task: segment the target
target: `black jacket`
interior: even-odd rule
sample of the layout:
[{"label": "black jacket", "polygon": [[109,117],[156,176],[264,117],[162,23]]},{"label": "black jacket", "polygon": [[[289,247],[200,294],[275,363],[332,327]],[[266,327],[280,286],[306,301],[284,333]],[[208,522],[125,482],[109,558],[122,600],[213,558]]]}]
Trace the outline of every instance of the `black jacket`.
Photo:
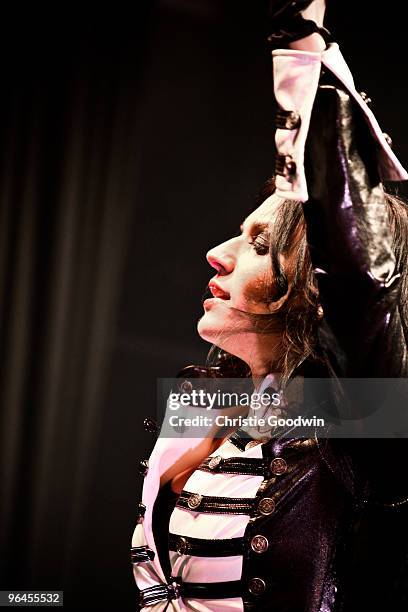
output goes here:
[{"label": "black jacket", "polygon": [[[281,612],[349,612],[362,609],[375,610],[392,601],[392,595],[371,581],[370,567],[376,580],[388,573],[388,585],[393,586],[404,581],[404,554],[407,537],[405,499],[408,495],[408,481],[402,468],[407,448],[406,439],[321,439],[273,438],[261,447],[268,465],[274,458],[284,458],[287,470],[280,475],[268,474],[257,495],[258,502],[265,498],[273,500],[273,512],[254,514],[245,532],[245,548],[240,592],[246,610]],[[386,200],[378,172],[377,155],[378,149],[362,112],[340,81],[328,71],[323,71],[314,104],[305,150],[305,162],[309,199],[303,204],[308,241],[324,313],[320,335],[320,345],[329,367],[310,361],[302,366],[301,375],[305,377],[404,377],[408,376],[407,333],[403,313],[405,261],[394,251]],[[157,497],[153,515],[153,525],[162,565],[168,569],[166,533],[169,513],[177,499],[166,486]],[[264,554],[254,554],[250,545],[253,536],[261,534],[267,538],[270,545]],[[381,534],[384,530],[399,540],[387,544]],[[401,592],[392,609],[404,609]],[[372,551],[377,558],[368,558],[367,550]]]}]

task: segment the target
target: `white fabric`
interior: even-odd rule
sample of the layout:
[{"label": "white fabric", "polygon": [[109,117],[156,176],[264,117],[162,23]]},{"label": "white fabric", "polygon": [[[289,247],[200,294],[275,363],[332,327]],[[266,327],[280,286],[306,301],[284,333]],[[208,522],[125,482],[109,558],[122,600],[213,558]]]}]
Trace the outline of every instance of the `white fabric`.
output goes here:
[{"label": "white fabric", "polygon": [[[133,573],[138,588],[143,589],[160,584],[167,584],[160,564],[152,529],[152,511],[160,486],[160,476],[184,454],[193,452],[202,441],[205,434],[210,435],[211,428],[206,429],[201,427],[199,432],[192,426],[182,434],[174,434],[170,438],[169,418],[175,411],[170,410],[168,403],[160,435],[156,442],[148,461],[148,471],[144,479],[142,501],[146,507],[144,519],[134,529],[132,540],[132,547],[147,545],[155,553],[153,561],[134,563]],[[249,520],[248,515],[236,515],[201,513],[176,507],[170,519],[169,531],[180,535],[210,539],[215,538],[219,539],[242,537]],[[213,558],[182,555],[172,552],[171,559],[174,576],[181,575],[184,580],[191,582],[213,582],[241,579],[242,563],[242,555],[236,556]],[[218,474],[196,470],[190,477],[183,488],[189,492],[210,495],[236,497],[254,497],[264,477],[233,474]],[[182,610],[194,610],[202,612],[212,610],[222,611],[243,610],[241,598],[230,598],[219,600],[184,600],[180,598],[169,603],[168,612],[178,612]],[[260,443],[243,451],[227,440],[209,456],[221,455],[223,457],[263,457]],[[270,372],[260,383],[254,392],[261,394],[270,386],[279,389],[279,375]],[[192,417],[203,412],[201,409],[189,406],[178,409],[177,414]],[[163,609],[163,601],[161,603],[143,608],[147,611],[156,612]],[[245,428],[249,435],[254,438],[259,437],[259,433],[254,428]],[[215,417],[219,410],[213,409],[210,413]],[[200,433],[202,437],[190,437],[194,434]]]},{"label": "white fabric", "polygon": [[[160,476],[171,466],[185,454],[193,452],[202,441],[203,437],[187,437],[193,435],[193,427],[182,434],[177,434],[173,431],[172,437],[170,437],[169,418],[173,413],[168,404],[160,436],[157,440],[148,461],[148,470],[144,480],[142,492],[142,503],[147,507],[141,524],[136,525],[132,538],[132,546],[142,546],[147,545],[154,553],[154,559],[148,562],[134,564],[133,568],[134,578],[139,589],[143,589],[160,584],[168,584],[160,564],[152,529],[152,511],[160,486]],[[180,606],[180,601],[173,600],[169,604],[166,612],[178,612],[185,608]],[[202,410],[188,406],[188,417],[193,417],[202,414]],[[163,610],[163,602],[153,606],[149,606],[142,609],[151,612]],[[179,414],[186,414],[187,409],[180,408]],[[203,426],[201,430],[204,437],[207,432]]]},{"label": "white fabric", "polygon": [[[133,563],[133,572],[136,583],[139,589],[145,589],[160,584],[164,584],[154,562]],[[147,544],[143,524],[137,524],[132,537],[132,546],[143,546]],[[163,610],[163,602],[160,602],[154,605],[142,608],[143,611],[155,612],[159,612]],[[179,605],[178,601],[171,601],[167,609],[168,612],[179,612],[183,609]]]},{"label": "white fabric", "polygon": [[[142,500],[146,507],[144,519],[135,527],[132,539],[132,546],[148,545],[155,553],[154,559],[147,562],[140,562],[133,565],[134,578],[138,587],[143,589],[166,582],[164,574],[160,565],[152,529],[152,510],[160,487],[160,477],[179,457],[194,450],[202,441],[204,437],[159,437],[149,458],[149,468],[144,480]],[[237,515],[202,513],[187,509],[175,507],[170,519],[169,530],[174,534],[209,539],[223,539],[243,536],[250,517],[246,515]],[[182,576],[184,581],[195,582],[212,582],[240,580],[242,571],[242,555],[213,558],[182,555],[172,551],[170,557],[173,576]],[[254,498],[263,479],[261,476],[213,473],[196,470],[185,483],[184,489],[190,492],[217,496]],[[215,600],[192,599],[184,600],[180,598],[169,603],[168,611],[194,610],[202,612],[212,610],[222,611],[243,611],[242,597]],[[249,457],[262,457],[261,443],[242,451],[227,439],[212,455]],[[260,393],[270,384],[274,383],[274,374],[269,374],[256,391]],[[142,609],[155,612],[164,608],[164,602],[151,606]],[[196,412],[202,414],[202,410],[188,407],[189,416],[194,416]],[[170,412],[168,407],[163,423],[167,423]],[[167,427],[162,426],[162,432],[169,436]],[[183,435],[191,436],[191,428]]]},{"label": "white fabric", "polygon": [[[204,513],[176,507],[170,518],[169,531],[178,535],[209,539],[223,539],[243,536],[250,517],[246,515],[235,515]],[[173,551],[170,555],[173,576],[181,576],[184,581],[193,582],[212,582],[240,580],[242,572],[242,555],[222,557],[199,557],[179,554]],[[219,474],[196,470],[185,484],[184,489],[190,492],[217,496],[254,498],[263,479],[263,476],[254,476],[234,474]],[[175,611],[184,610],[211,611],[243,611],[242,597],[216,600],[192,599],[179,599],[170,603],[168,610]],[[154,561],[134,563],[133,570],[136,583],[140,589],[164,583],[164,577],[158,559],[156,547],[156,553]],[[243,451],[227,440],[210,456],[235,457],[262,457],[261,443]],[[150,521],[146,523],[146,519],[137,525],[133,533],[132,546],[150,545],[146,537],[147,533],[151,536],[150,540],[154,544]],[[159,443],[149,460],[149,471],[146,477],[144,489],[150,488],[152,478],[149,474],[152,462],[157,456]],[[152,611],[163,609],[163,603],[143,608]],[[153,506],[153,496],[146,493],[143,498]],[[150,474],[157,475],[156,470]]]},{"label": "white fabric", "polygon": [[[160,486],[160,478],[162,474],[184,455],[193,452],[202,441],[205,436],[209,435],[210,427],[207,429],[203,426],[199,429],[200,437],[197,429],[192,427],[186,430],[184,434],[179,434],[174,431],[170,432],[169,419],[176,412],[167,407],[160,435],[156,442],[148,461],[148,471],[145,477],[142,492],[142,503],[146,506],[146,510],[143,522],[146,541],[147,545],[155,552],[154,569],[164,582],[165,577],[158,560],[157,551],[152,532],[152,511]],[[178,409],[177,414],[192,417],[203,414],[202,409],[189,406]],[[212,410],[212,415],[223,411]]]},{"label": "white fabric", "polygon": [[311,115],[317,91],[322,64],[336,76],[345,86],[362,110],[373,135],[379,144],[378,167],[381,180],[397,181],[408,180],[408,174],[391,149],[374,115],[355,87],[352,75],[342,55],[337,43],[331,43],[326,50],[319,52],[312,52],[287,49],[279,49],[272,52],[273,62],[274,92],[276,101],[283,110],[299,112],[301,119],[300,127],[292,130],[276,129],[275,139],[277,152],[282,155],[290,155],[296,164],[296,174],[289,178],[277,175],[276,180],[276,194],[283,198],[305,202],[309,198],[304,168],[304,153]]},{"label": "white fabric", "polygon": [[[243,537],[250,517],[246,515],[237,515],[202,513],[188,509],[176,507],[170,518],[169,531],[183,536],[210,539],[220,539]],[[181,555],[171,550],[170,557],[173,575],[182,577],[183,581],[208,583],[224,581],[239,580],[242,574],[242,555],[219,557],[198,557],[187,555]],[[190,492],[216,496],[231,497],[254,498],[260,485],[263,480],[263,476],[256,476],[233,474],[217,474],[196,470],[190,477],[183,488]],[[222,612],[226,610],[243,611],[242,597],[215,600],[192,599],[184,600],[187,609],[204,611],[215,610]],[[261,443],[243,452],[230,442],[226,441],[210,456],[230,457],[234,456],[247,457],[262,457]]]},{"label": "white fabric", "polygon": [[[134,578],[139,589],[143,589],[160,584],[168,584],[160,564],[152,528],[152,511],[160,486],[160,478],[175,462],[185,455],[191,454],[207,436],[211,436],[210,427],[206,429],[203,425],[199,430],[193,427],[188,428],[184,433],[178,433],[169,426],[169,420],[172,415],[195,417],[194,416],[203,414],[203,410],[189,406],[181,407],[176,411],[171,410],[168,403],[160,434],[148,460],[148,470],[144,480],[142,492],[142,503],[147,507],[142,522],[135,527],[132,538],[132,546],[140,546],[147,545],[154,553],[154,557],[151,561],[134,564],[133,568]],[[184,608],[180,600],[170,602],[167,612],[178,612]],[[149,606],[145,609],[155,612],[164,608],[162,603],[155,606]],[[211,412],[214,417],[223,411],[213,409]]]}]

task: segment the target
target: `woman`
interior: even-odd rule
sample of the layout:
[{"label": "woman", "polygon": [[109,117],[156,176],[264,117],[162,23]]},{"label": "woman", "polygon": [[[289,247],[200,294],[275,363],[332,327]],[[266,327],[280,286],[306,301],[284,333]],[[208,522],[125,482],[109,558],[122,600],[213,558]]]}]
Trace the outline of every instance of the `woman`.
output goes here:
[{"label": "woman", "polygon": [[[335,381],[340,377],[404,377],[408,374],[406,338],[408,328],[406,306],[407,276],[404,270],[408,247],[408,216],[404,204],[385,193],[380,180],[406,180],[408,176],[398,162],[369,108],[358,92],[337,46],[323,28],[324,2],[272,2],[273,52],[274,90],[279,109],[276,120],[276,178],[268,181],[259,206],[243,222],[241,233],[208,252],[207,260],[217,272],[208,285],[213,297],[204,302],[204,314],[198,325],[199,334],[219,348],[214,368],[188,368],[182,375],[251,376],[258,393],[272,386],[285,396],[292,380],[320,377]],[[199,437],[159,438],[148,461],[143,462],[145,477],[139,520],[132,541],[132,559],[142,610],[274,610],[284,612],[351,610],[353,598],[347,569],[354,527],[367,497],[393,505],[404,503],[408,486],[385,468],[377,449],[387,441],[333,439],[272,431],[260,433],[256,428],[239,428],[228,436],[210,429],[210,435]],[[395,439],[387,447],[387,457],[401,452]]]}]

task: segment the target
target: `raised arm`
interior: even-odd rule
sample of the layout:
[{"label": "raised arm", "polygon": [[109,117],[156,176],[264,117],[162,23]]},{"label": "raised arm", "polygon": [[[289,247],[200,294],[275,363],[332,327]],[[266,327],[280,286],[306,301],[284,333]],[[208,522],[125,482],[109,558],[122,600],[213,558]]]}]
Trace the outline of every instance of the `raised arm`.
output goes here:
[{"label": "raised arm", "polygon": [[[296,39],[296,19],[281,29],[285,34],[287,48],[273,50],[274,90],[279,109],[276,134],[277,158],[277,193],[285,198],[302,201],[307,227],[308,241],[324,314],[324,338],[328,338],[337,355],[336,370],[340,376],[379,377],[408,376],[407,353],[401,292],[403,268],[395,253],[395,238],[392,231],[391,210],[381,180],[406,180],[408,176],[391,150],[374,116],[361,96],[355,89],[353,79],[336,43],[327,44],[319,32],[320,24],[304,38]],[[321,4],[319,0],[307,8],[310,16],[317,13],[322,20]],[[275,39],[285,43],[285,38],[275,35]]]},{"label": "raised arm", "polygon": [[[332,367],[339,377],[380,378],[408,377],[406,293],[408,285],[406,267],[408,244],[408,212],[402,203],[391,204],[382,186],[382,180],[407,180],[408,176],[391,149],[375,118],[363,98],[355,89],[353,78],[336,43],[320,38],[319,29],[310,25],[306,36],[297,38],[295,21],[288,20],[276,38],[287,45],[273,51],[274,90],[279,109],[276,132],[277,162],[277,194],[288,199],[302,202],[307,229],[308,242],[324,314],[320,335],[321,343],[330,357]],[[370,482],[369,495],[382,503],[396,505],[408,501],[406,479],[388,469],[388,464],[399,465],[406,457],[406,439],[372,440],[353,439],[332,441],[325,456],[328,463],[344,482]],[[363,395],[354,404],[360,410]],[[345,459],[344,450],[352,460]],[[390,463],[384,465],[384,455]]]}]

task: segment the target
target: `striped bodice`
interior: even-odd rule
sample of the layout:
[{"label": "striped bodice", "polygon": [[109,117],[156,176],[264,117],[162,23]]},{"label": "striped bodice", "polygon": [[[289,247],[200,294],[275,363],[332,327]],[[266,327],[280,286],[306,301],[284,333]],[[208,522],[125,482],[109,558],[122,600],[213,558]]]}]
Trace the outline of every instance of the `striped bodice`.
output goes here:
[{"label": "striped bodice", "polygon": [[[190,476],[170,518],[169,531],[169,542],[172,576],[181,578],[183,583],[214,583],[241,581],[245,531],[252,514],[257,492],[264,479],[262,472],[262,452],[260,444],[250,443],[240,448],[228,439]],[[222,597],[218,599],[196,599],[192,597],[183,599],[188,609],[225,611],[243,610],[242,597]],[[241,462],[241,469],[238,461],[228,466],[228,458],[250,460]],[[233,500],[247,500],[248,504],[240,503],[233,505]],[[228,589],[221,587],[225,594]],[[243,473],[247,471],[259,473]],[[252,458],[259,461],[251,462]],[[211,507],[211,500],[215,501]]]}]

